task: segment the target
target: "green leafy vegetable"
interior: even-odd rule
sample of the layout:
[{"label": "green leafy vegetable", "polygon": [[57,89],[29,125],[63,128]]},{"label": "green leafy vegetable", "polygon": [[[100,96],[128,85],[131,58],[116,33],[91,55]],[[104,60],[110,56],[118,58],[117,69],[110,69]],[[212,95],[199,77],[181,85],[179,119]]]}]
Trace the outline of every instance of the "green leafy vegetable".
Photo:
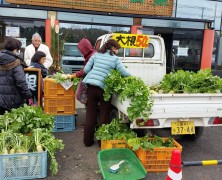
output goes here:
[{"label": "green leafy vegetable", "polygon": [[33,130],[33,139],[35,139],[35,142],[36,148],[33,147],[34,150],[35,148],[37,152],[40,144],[49,154],[51,162],[50,165],[50,169],[53,175],[57,174],[58,170],[58,164],[55,157],[55,154],[57,150],[62,150],[64,147],[63,141],[59,139],[56,139],[53,134],[45,129],[42,129],[38,128]]},{"label": "green leafy vegetable", "polygon": [[151,89],[156,91],[160,93],[217,93],[218,91],[222,92],[222,80],[221,78],[217,76],[213,76],[210,69],[204,69],[206,70],[201,70],[196,73],[187,71],[179,70],[176,72],[171,72],[170,74],[166,74],[164,78],[158,85],[154,86],[151,87]]},{"label": "green leafy vegetable", "polygon": [[95,134],[97,140],[126,140],[130,138],[136,137],[136,133],[131,130],[126,124],[120,123],[120,119],[113,119],[111,123],[109,124],[104,124],[98,128],[98,129]]},{"label": "green leafy vegetable", "polygon": [[12,109],[10,112],[6,112],[5,114],[0,116],[0,129],[5,129],[5,130],[9,129],[15,132],[24,134],[29,133],[34,129],[39,128],[45,128],[49,130],[52,130],[54,126],[54,122],[55,120],[54,116],[44,113],[41,107],[37,107],[29,106],[25,104],[23,107],[20,107],[16,109]]},{"label": "green leafy vegetable", "polygon": [[154,138],[151,138],[147,135],[141,138],[137,137],[136,138],[132,138],[128,139],[127,143],[132,149],[134,151],[139,150],[137,149],[141,148],[145,151],[148,150],[153,151],[153,148],[168,147],[174,147],[173,138],[170,137],[165,140],[162,138],[158,136],[154,136]]},{"label": "green leafy vegetable", "polygon": [[113,70],[109,76],[105,79],[104,84],[105,82],[104,95],[104,100],[108,101],[113,93],[119,94],[120,100],[120,101],[124,101],[127,98],[131,100],[130,107],[127,108],[128,116],[131,121],[139,117],[144,117],[142,118],[147,119],[151,113],[151,109],[153,104],[153,99],[151,95],[151,93],[148,86],[143,82],[141,78],[136,77],[132,76],[126,77],[125,78],[121,76],[121,75],[118,71],[114,70]]},{"label": "green leafy vegetable", "polygon": [[78,78],[74,78],[70,79],[70,75],[68,74],[63,74],[58,72],[56,73],[52,76],[53,80],[54,78],[56,82],[59,83],[73,82],[73,89],[76,90],[79,82],[81,80]]},{"label": "green leafy vegetable", "polygon": [[[43,152],[41,151],[46,150],[49,155],[51,161],[50,165],[50,169],[53,175],[57,174],[58,170],[58,164],[55,157],[55,153],[59,150],[62,150],[64,147],[63,141],[59,139],[56,139],[53,134],[49,131],[45,129],[41,129],[39,128],[33,130],[30,136],[25,135],[20,133],[15,133],[10,130],[6,131],[2,130],[0,134],[0,154],[8,154],[9,151],[11,153],[9,154],[18,153],[39,152]],[[41,149],[40,151],[40,147],[41,145]]]}]

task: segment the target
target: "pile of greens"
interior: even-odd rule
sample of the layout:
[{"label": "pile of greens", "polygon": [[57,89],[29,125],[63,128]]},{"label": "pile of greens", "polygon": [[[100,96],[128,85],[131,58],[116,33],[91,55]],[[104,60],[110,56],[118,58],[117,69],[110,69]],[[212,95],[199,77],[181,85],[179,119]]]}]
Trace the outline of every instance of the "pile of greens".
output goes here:
[{"label": "pile of greens", "polygon": [[127,98],[131,100],[130,106],[127,109],[129,119],[132,121],[137,118],[140,117],[147,119],[151,113],[151,109],[153,104],[153,99],[150,91],[146,84],[143,81],[143,80],[137,77],[132,76],[126,77],[122,77],[120,73],[116,70],[112,70],[110,74],[104,81],[105,86],[104,91],[104,100],[107,101],[110,99],[112,94],[118,94],[121,102],[123,101]]},{"label": "pile of greens", "polygon": [[0,129],[11,130],[14,132],[19,133],[26,134],[37,128],[44,128],[52,131],[54,124],[55,119],[54,116],[44,113],[44,112],[41,107],[37,107],[29,106],[25,104],[25,105],[16,109],[12,109],[10,112],[6,112],[5,114],[0,116]]},{"label": "pile of greens", "polygon": [[58,171],[58,164],[55,158],[55,154],[57,150],[61,150],[65,147],[61,139],[56,139],[52,132],[54,125],[55,118],[51,115],[44,113],[41,107],[36,107],[25,105],[16,109],[13,109],[9,112],[5,112],[5,114],[0,116],[0,127],[1,131],[0,136],[0,154],[11,154],[18,153],[37,152],[41,152],[45,149],[48,153],[51,161],[50,170],[54,176]]},{"label": "pile of greens", "polygon": [[128,139],[127,144],[131,147],[133,151],[137,151],[140,148],[142,148],[145,152],[146,150],[153,151],[153,148],[168,147],[174,147],[173,138],[170,137],[166,140],[158,136],[154,136],[154,138],[151,138],[147,135],[141,138],[139,138],[137,137]]},{"label": "pile of greens", "polygon": [[222,80],[221,78],[217,76],[213,76],[210,69],[204,69],[206,70],[201,70],[196,73],[187,71],[179,70],[176,72],[171,72],[170,74],[166,74],[162,81],[159,84],[155,86],[149,87],[153,90],[159,93],[213,93],[222,92]]},{"label": "pile of greens", "polygon": [[[0,134],[0,154],[6,155],[9,154],[13,155],[14,154],[21,154],[32,152],[40,152],[47,151],[50,157],[51,162],[50,165],[50,169],[53,175],[57,174],[58,170],[58,164],[55,157],[55,154],[57,150],[62,150],[64,147],[62,140],[56,139],[52,133],[46,129],[42,129],[38,128],[30,132],[30,135],[26,135],[21,133],[16,133],[11,130],[2,131]],[[33,167],[40,168],[37,166],[33,165]]]},{"label": "pile of greens", "polygon": [[69,74],[65,74],[57,72],[54,74],[53,74],[52,78],[56,80],[57,83],[70,82],[71,81],[69,77],[71,76]]},{"label": "pile of greens", "polygon": [[55,79],[56,82],[58,83],[62,83],[73,82],[73,86],[74,90],[76,90],[79,82],[81,80],[78,78],[74,78],[70,79],[71,74],[70,76],[70,74],[65,74],[57,72],[54,74],[53,74],[52,78]]},{"label": "pile of greens", "polygon": [[127,139],[136,137],[136,133],[130,129],[129,128],[126,124],[120,123],[120,119],[113,119],[111,123],[109,124],[104,124],[98,128],[95,134],[97,140],[127,140]]}]

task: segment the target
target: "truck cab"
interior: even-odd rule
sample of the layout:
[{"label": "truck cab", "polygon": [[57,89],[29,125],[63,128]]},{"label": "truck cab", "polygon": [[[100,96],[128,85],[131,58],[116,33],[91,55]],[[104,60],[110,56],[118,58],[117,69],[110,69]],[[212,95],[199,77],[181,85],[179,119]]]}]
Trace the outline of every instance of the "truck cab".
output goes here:
[{"label": "truck cab", "polygon": [[[162,80],[166,73],[166,60],[165,47],[164,42],[162,37],[158,36],[150,35],[149,38],[149,42],[147,47],[145,48],[121,48],[118,53],[117,55],[122,62],[127,68],[128,71],[134,76],[140,77],[149,86],[157,84]],[[103,44],[109,39],[111,39],[114,34],[106,34],[104,35],[99,37],[96,42],[95,47],[96,51],[97,50],[102,47]]]},{"label": "truck cab", "polygon": [[[130,127],[139,131],[148,130],[154,134],[161,136],[182,136],[192,140],[196,140],[203,134],[203,130],[205,127],[222,126],[222,93],[199,93],[193,94],[183,93],[171,93],[163,94],[159,93],[157,94],[152,94],[153,99],[152,112],[148,119],[146,119],[148,123],[143,126],[137,125],[136,121],[144,118],[142,116],[129,121],[128,114],[128,109],[131,105],[131,99],[121,100],[118,94],[113,94],[111,102],[113,106],[110,116],[111,119],[117,118],[121,118],[123,123],[130,123]],[[140,45],[138,48],[127,48],[123,46],[119,51],[118,56],[129,72],[134,76],[139,77],[149,86],[156,85],[162,80],[166,73],[166,52],[163,38],[157,35],[149,35],[149,40],[142,49]],[[126,44],[125,40],[136,40],[132,42],[137,46],[139,41],[143,41],[143,35],[132,35],[120,34],[117,39],[115,35],[109,33],[98,38],[95,47],[97,49],[101,47],[110,38],[121,40]]]},{"label": "truck cab", "polygon": [[74,73],[84,67],[84,60],[83,56],[78,49],[78,43],[64,43],[64,53],[61,59],[61,63],[62,71],[67,74],[71,74]]}]

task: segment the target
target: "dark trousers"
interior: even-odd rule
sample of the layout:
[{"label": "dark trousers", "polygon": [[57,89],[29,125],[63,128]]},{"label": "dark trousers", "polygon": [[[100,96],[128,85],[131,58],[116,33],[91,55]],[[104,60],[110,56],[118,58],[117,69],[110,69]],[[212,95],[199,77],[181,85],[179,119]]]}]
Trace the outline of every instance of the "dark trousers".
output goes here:
[{"label": "dark trousers", "polygon": [[[98,121],[98,125],[101,126],[102,124],[106,124],[110,122],[111,101],[111,99],[108,101],[104,101],[103,94],[104,94],[104,90],[96,86],[89,85],[88,88],[88,97],[86,111],[86,118],[84,128],[84,144],[87,146],[91,146],[94,142],[94,136],[95,130],[97,123],[97,119],[99,119]],[[99,109],[99,118],[97,118],[97,113]]]}]

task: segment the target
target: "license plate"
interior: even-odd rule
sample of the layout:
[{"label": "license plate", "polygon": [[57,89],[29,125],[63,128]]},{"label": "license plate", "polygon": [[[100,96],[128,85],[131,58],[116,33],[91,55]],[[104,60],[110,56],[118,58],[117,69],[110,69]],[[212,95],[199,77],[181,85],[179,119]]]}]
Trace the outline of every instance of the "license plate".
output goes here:
[{"label": "license plate", "polygon": [[177,122],[171,122],[171,134],[173,135],[188,134],[195,134],[195,129],[194,122],[192,121],[179,121]]}]

